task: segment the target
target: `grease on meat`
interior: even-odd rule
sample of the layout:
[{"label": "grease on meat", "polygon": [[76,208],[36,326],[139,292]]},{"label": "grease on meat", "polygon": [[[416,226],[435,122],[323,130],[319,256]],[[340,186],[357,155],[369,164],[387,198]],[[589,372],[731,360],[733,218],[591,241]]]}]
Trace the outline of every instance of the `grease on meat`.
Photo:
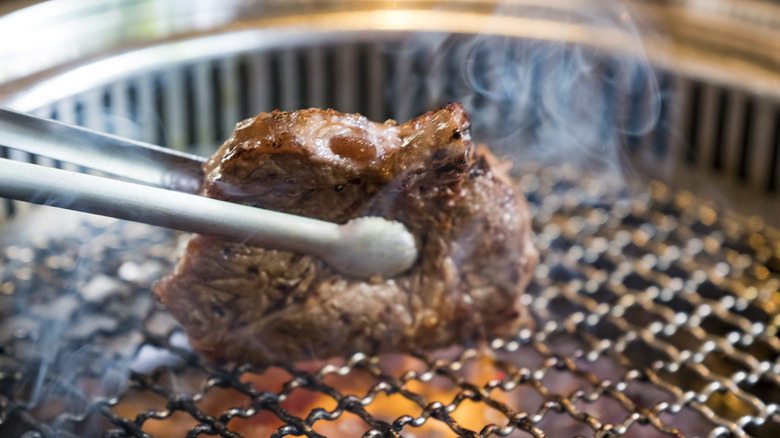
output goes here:
[{"label": "grease on meat", "polygon": [[203,235],[193,235],[174,273],[157,283],[155,293],[182,324],[194,348],[213,360],[255,362],[325,358],[361,351],[371,353],[436,348],[488,338],[511,336],[531,321],[520,299],[538,259],[531,242],[530,219],[526,204],[507,175],[507,169],[484,147],[475,148],[470,136],[468,116],[460,105],[453,104],[403,124],[391,120],[377,124],[359,115],[319,109],[264,113],[243,121],[204,167],[206,175],[201,195],[340,223],[359,216],[379,216],[403,222],[417,239],[421,257],[409,271],[394,278],[362,280],[344,276],[314,256],[263,248]]}]

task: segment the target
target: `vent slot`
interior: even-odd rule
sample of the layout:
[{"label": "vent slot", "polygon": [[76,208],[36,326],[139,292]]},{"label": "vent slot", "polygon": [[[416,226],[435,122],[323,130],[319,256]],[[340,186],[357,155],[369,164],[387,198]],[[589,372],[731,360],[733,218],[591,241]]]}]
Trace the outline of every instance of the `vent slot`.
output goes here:
[{"label": "vent slot", "polygon": [[237,79],[238,89],[237,93],[238,103],[238,109],[241,119],[248,117],[251,113],[250,94],[250,67],[247,58],[243,56],[237,60],[236,70],[237,68]]},{"label": "vent slot", "polygon": [[713,146],[712,160],[711,164],[714,170],[721,171],[723,166],[723,156],[725,136],[727,124],[728,103],[728,95],[724,92],[720,92],[718,97],[717,112],[717,122],[715,128],[715,136]]},{"label": "vent slot", "polygon": [[148,109],[153,110],[154,117],[158,119],[160,123],[154,124],[155,128],[152,136],[150,137],[153,143],[163,146],[171,146],[166,139],[165,126],[168,126],[166,114],[167,105],[163,96],[164,84],[161,74],[156,74],[152,79],[152,85],[150,90],[148,90],[150,100],[154,105]]},{"label": "vent slot", "polygon": [[699,142],[699,129],[701,117],[701,112],[702,106],[701,102],[702,98],[702,91],[703,85],[698,82],[694,82],[691,88],[691,93],[689,109],[689,118],[690,122],[684,156],[687,163],[694,165],[697,161],[697,146]]},{"label": "vent slot", "polygon": [[[0,198],[0,226],[5,219],[9,218],[15,214],[16,210],[16,201],[9,199]],[[0,146],[0,158],[10,158],[10,149]]]},{"label": "vent slot", "polygon": [[767,189],[771,192],[776,192],[778,188],[778,182],[780,170],[780,108],[776,107],[773,125],[774,129],[773,130],[771,143],[772,147],[772,156],[769,165],[769,172],[768,170],[769,177],[767,185]]},{"label": "vent slot", "polygon": [[665,71],[658,71],[656,75],[659,79],[659,89],[658,89],[660,104],[658,119],[656,125],[656,129],[652,131],[652,145],[653,157],[658,160],[663,160],[668,159],[669,142],[672,137],[670,133],[674,128],[674,124],[668,119],[672,113],[670,106],[674,100],[674,96],[670,91],[673,85],[673,80],[672,73]]},{"label": "vent slot", "polygon": [[751,122],[753,118],[753,114],[755,110],[755,104],[753,100],[748,100],[745,106],[745,110],[742,125],[741,147],[738,160],[739,163],[737,175],[740,181],[747,182],[750,155],[750,151],[754,136]]},{"label": "vent slot", "polygon": [[189,145],[193,145],[197,143],[198,137],[197,127],[200,126],[196,118],[196,113],[195,108],[199,103],[195,93],[198,88],[195,83],[195,77],[194,68],[191,66],[184,69],[184,86],[185,92],[184,97],[183,108],[185,112],[186,122],[186,143]]}]

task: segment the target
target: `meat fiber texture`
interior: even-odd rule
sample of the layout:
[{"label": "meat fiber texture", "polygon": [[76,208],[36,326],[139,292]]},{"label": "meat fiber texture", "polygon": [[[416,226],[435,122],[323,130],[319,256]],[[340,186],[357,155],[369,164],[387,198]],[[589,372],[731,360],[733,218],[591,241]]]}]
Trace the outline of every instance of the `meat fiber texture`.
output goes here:
[{"label": "meat fiber texture", "polygon": [[355,353],[409,352],[514,335],[532,322],[526,309],[519,302],[539,257],[532,243],[528,207],[507,175],[508,168],[483,147],[476,148],[471,140],[468,117],[461,105],[453,104],[403,124],[390,120],[380,124],[359,115],[319,109],[264,113],[239,123],[233,134],[204,165],[206,177],[200,192],[203,196],[340,223],[362,216],[379,216],[404,223],[416,238],[420,257],[411,269],[395,278],[356,279],[343,275],[315,256],[259,247],[205,235],[193,235],[173,274],[156,283],[155,293],[184,328],[193,347],[211,360],[262,363],[286,360],[321,359]]}]

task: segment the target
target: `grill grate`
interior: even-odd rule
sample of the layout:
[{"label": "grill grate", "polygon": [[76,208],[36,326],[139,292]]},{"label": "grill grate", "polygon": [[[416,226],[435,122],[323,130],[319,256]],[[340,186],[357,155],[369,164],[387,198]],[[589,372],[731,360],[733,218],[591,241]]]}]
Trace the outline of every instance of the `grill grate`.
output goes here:
[{"label": "grill grate", "polygon": [[407,355],[389,355],[378,358],[361,355],[326,362],[222,367],[206,363],[190,350],[176,322],[150,296],[149,283],[171,268],[180,237],[172,232],[136,224],[75,216],[72,224],[60,223],[51,232],[28,221],[38,236],[3,245],[0,256],[0,408],[0,435],[25,437],[98,436],[118,437],[213,436],[481,436],[747,436],[772,437],[780,434],[778,369],[780,313],[778,239],[758,218],[734,221],[685,192],[673,193],[660,183],[652,183],[647,192],[631,195],[611,188],[611,184],[568,169],[534,169],[518,180],[532,207],[542,262],[525,298],[537,318],[536,330],[521,331],[515,339],[486,346]]}]

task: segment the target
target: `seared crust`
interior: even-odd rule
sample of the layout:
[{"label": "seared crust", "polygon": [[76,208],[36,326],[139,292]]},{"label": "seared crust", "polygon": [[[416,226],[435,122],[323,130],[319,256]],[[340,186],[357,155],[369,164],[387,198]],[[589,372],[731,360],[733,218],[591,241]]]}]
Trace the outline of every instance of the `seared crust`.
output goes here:
[{"label": "seared crust", "polygon": [[203,235],[193,236],[174,273],[157,283],[154,291],[184,327],[193,347],[212,359],[261,363],[276,360],[324,358],[360,351],[372,353],[435,348],[477,339],[510,336],[531,322],[519,300],[538,258],[531,242],[528,208],[497,161],[486,148],[475,149],[470,138],[468,117],[460,105],[454,104],[399,126],[396,122],[374,123],[361,116],[320,109],[265,113],[240,123],[232,136],[205,165],[206,176],[201,195],[342,223],[357,216],[379,216],[403,222],[417,238],[421,259],[406,273],[395,278],[364,281],[343,276],[314,256],[265,249]]}]

